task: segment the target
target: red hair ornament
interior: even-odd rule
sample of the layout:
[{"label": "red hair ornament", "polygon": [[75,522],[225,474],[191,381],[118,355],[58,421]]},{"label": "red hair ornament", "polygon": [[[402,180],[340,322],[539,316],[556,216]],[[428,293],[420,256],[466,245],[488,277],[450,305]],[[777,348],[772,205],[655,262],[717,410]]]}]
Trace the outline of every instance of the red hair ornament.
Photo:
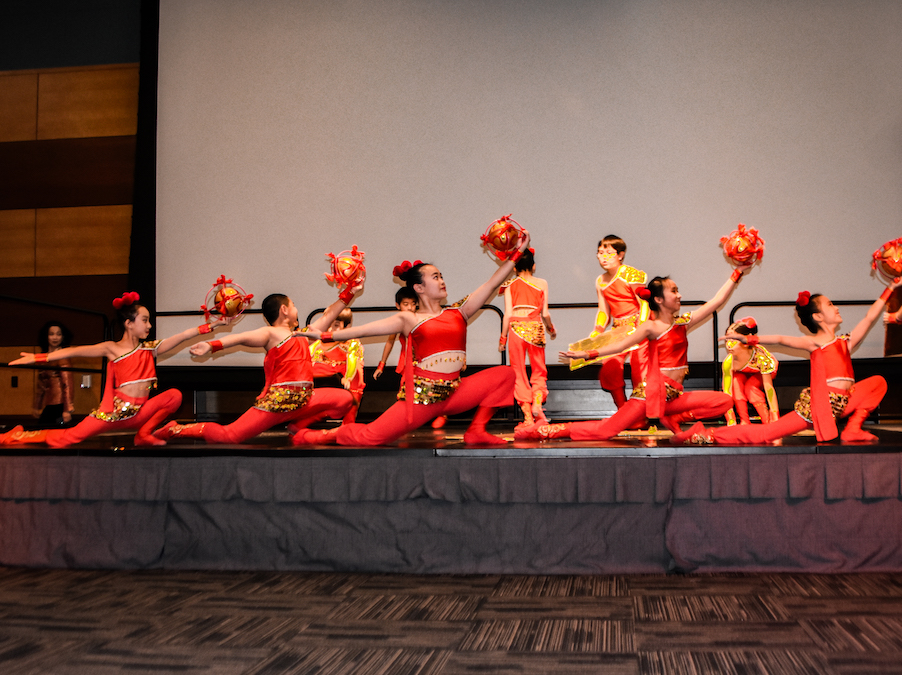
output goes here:
[{"label": "red hair ornament", "polygon": [[415,266],[423,264],[423,261],[417,260],[411,263],[411,261],[405,260],[401,264],[394,267],[392,273],[394,277],[402,278],[402,276]]},{"label": "red hair ornament", "polygon": [[220,275],[206,295],[204,303],[201,307],[207,322],[214,313],[222,317],[237,317],[248,307],[254,295],[246,293],[244,289],[223,275]]},{"label": "red hair ornament", "polygon": [[652,295],[650,290],[646,287],[642,287],[636,291],[636,295],[642,300],[647,301],[651,298]]},{"label": "red hair ornament", "polygon": [[720,241],[725,255],[736,265],[744,265],[753,264],[762,259],[766,242],[758,236],[758,230],[753,228],[747,230],[745,224],[739,223],[736,230],[726,237],[722,237]]},{"label": "red hair ornament", "polygon": [[810,303],[811,293],[807,291],[803,291],[799,293],[797,300],[795,304],[801,307],[808,306],[806,305]]},{"label": "red hair ornament", "polygon": [[136,303],[141,299],[138,293],[129,291],[124,293],[121,297],[115,298],[112,302],[114,309],[118,310],[124,307],[132,305]]},{"label": "red hair ornament", "polygon": [[877,271],[884,283],[891,284],[896,277],[902,276],[902,238],[886,242],[872,254],[872,268]]},{"label": "red hair ornament", "polygon": [[482,245],[489,249],[501,261],[507,260],[514,256],[518,247],[523,229],[519,224],[511,218],[511,213],[490,224],[484,233],[480,238]]}]

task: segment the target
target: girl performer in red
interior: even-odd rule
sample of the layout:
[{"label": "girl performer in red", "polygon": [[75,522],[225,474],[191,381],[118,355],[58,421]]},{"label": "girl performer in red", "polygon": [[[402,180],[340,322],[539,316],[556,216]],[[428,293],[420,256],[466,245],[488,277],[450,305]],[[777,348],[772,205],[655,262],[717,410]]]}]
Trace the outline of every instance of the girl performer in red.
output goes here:
[{"label": "girl performer in red", "polygon": [[688,371],[687,351],[688,347],[687,331],[719,309],[727,301],[747,266],[736,269],[714,297],[697,310],[676,316],[680,309],[681,296],[674,281],[668,277],[656,277],[639,293],[648,303],[651,311],[649,320],[642,323],[624,339],[597,350],[560,352],[561,360],[565,362],[575,358],[591,359],[619,352],[647,341],[649,358],[645,381],[634,388],[631,398],[611,417],[605,420],[544,425],[515,432],[515,438],[525,440],[544,440],[552,438],[569,438],[573,440],[608,440],[646,418],[658,418],[664,426],[676,433],[680,431],[679,423],[685,419],[701,419],[719,417],[732,407],[732,398],[723,392],[705,391],[683,392],[682,383]]},{"label": "girl performer in red", "polygon": [[175,413],[181,404],[182,396],[178,390],[169,389],[149,399],[149,391],[157,386],[155,362],[157,356],[200,334],[210,333],[213,327],[227,323],[220,319],[161,340],[146,340],[152,327],[148,309],[138,302],[138,293],[128,292],[113,302],[118,322],[123,326],[124,334],[118,342],[110,341],[88,346],[71,347],[44,354],[24,354],[9,365],[22,365],[62,360],[73,357],[102,357],[108,359],[106,385],[100,405],[80,423],[68,429],[31,432],[24,432],[18,426],[0,438],[0,444],[43,443],[55,448],[66,447],[102,433],[137,429],[134,441],[135,446],[166,445],[164,440],[154,437],[153,431],[167,417]]},{"label": "girl performer in red", "polygon": [[[532,250],[527,250],[515,264],[517,276],[502,287],[505,304],[504,316],[498,350],[503,352],[506,346],[509,351],[511,364],[516,374],[514,396],[524,415],[524,425],[533,425],[535,421],[548,422],[541,407],[547,398],[547,369],[545,361],[545,336],[546,330],[553,340],[557,335],[551,320],[548,305],[548,281],[534,276],[536,266]],[[531,367],[531,376],[527,376],[526,365],[527,356]]]},{"label": "girl performer in red", "polygon": [[[220,340],[198,343],[190,348],[191,355],[200,356],[239,345],[266,349],[264,361],[265,385],[254,406],[231,424],[201,423],[182,425],[171,423],[157,433],[168,438],[201,438],[210,443],[240,443],[278,424],[289,422],[295,433],[292,443],[299,445],[311,442],[324,433],[304,428],[327,417],[342,418],[356,406],[352,394],[344,389],[330,388],[313,391],[313,369],[308,342],[294,337],[292,332],[298,325],[298,310],[290,298],[281,294],[271,294],[264,299],[262,306],[264,318],[270,325],[242,333],[227,335]],[[338,299],[311,326],[321,328],[331,325],[359,288],[344,290]]]},{"label": "girl performer in red", "polygon": [[716,429],[706,429],[697,424],[673,439],[674,443],[764,444],[813,427],[819,442],[828,441],[837,438],[836,418],[849,418],[840,437],[842,441],[874,442],[878,438],[860,428],[868,416],[879,404],[888,389],[883,376],[873,376],[855,383],[850,354],[860,343],[881,314],[887,299],[900,282],[897,277],[870,308],[862,321],[848,335],[835,335],[843,320],[838,309],[826,296],[802,291],[795,305],[800,322],[814,335],[808,336],[784,336],[780,335],[746,336],[734,333],[725,337],[754,345],[758,343],[777,344],[809,352],[811,361],[811,387],[803,391],[791,412],[769,425],[739,426]]},{"label": "girl performer in red", "polygon": [[[725,339],[725,346],[729,354],[722,364],[723,374],[723,391],[731,396],[741,424],[751,424],[747,404],[751,402],[758,414],[762,423],[766,424],[776,420],[780,416],[773,381],[779,363],[767,349],[759,345],[750,346],[737,340]],[[758,329],[755,320],[751,317],[745,317],[732,324],[727,330],[727,334],[736,333],[748,336],[757,335]],[[728,425],[732,426],[736,424],[736,414],[731,410],[726,413]]]},{"label": "girl performer in red", "polygon": [[[421,263],[411,266],[407,263],[395,268],[395,273],[419,296],[417,313],[401,311],[387,318],[331,334],[325,332],[321,337],[324,342],[399,333],[407,337],[404,380],[396,403],[372,423],[343,425],[336,430],[336,441],[343,445],[375,446],[388,444],[438,416],[455,414],[477,407],[474,419],[464,435],[464,442],[470,445],[498,445],[507,441],[486,432],[486,426],[497,408],[512,405],[515,374],[509,366],[498,366],[461,378],[460,373],[466,358],[467,322],[497,290],[514,269],[514,265],[528,247],[529,235],[524,229],[515,253],[485,282],[460,303],[443,308],[447,293],[441,272],[434,265]],[[310,331],[304,334],[320,337],[316,331]]]},{"label": "girl performer in red", "polygon": [[[597,257],[600,265],[604,271],[595,281],[598,298],[598,311],[594,335],[603,332],[610,323],[614,329],[627,325],[635,327],[647,318],[648,308],[637,294],[647,281],[646,273],[623,263],[627,247],[623,239],[613,234],[604,237],[598,244]],[[624,372],[625,355],[619,354],[603,361],[599,373],[599,381],[602,389],[610,393],[618,410],[626,403]],[[631,377],[634,388],[641,382],[648,358],[646,345],[642,343],[630,355]]]}]

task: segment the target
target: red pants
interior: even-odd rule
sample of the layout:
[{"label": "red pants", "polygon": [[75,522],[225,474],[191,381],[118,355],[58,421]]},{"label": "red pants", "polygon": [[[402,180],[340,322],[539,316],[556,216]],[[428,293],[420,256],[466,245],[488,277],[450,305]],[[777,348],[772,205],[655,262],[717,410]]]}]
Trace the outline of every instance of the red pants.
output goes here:
[{"label": "red pants", "polygon": [[[713,430],[717,444],[763,444],[812,428],[813,424],[809,423],[796,412],[792,411],[771,424],[763,425],[746,425],[720,428]],[[841,417],[844,418],[859,410],[870,412],[877,408],[887,390],[886,381],[880,376],[874,376],[856,383],[851,390],[850,397]]]},{"label": "red pants", "polygon": [[[623,392],[625,387],[624,372],[624,364],[627,355],[618,355],[604,360],[599,373],[599,381],[602,389],[612,393],[616,391]],[[648,361],[648,341],[643,341],[636,350],[629,353],[631,370],[631,380],[634,388],[643,381]]]},{"label": "red pants", "polygon": [[[350,423],[355,420],[365,386],[362,365],[355,373],[351,381],[349,391],[352,395],[355,403],[342,419],[343,423]],[[313,363],[313,370],[314,379],[323,378],[341,378],[345,376],[346,368],[340,368],[323,363]]]},{"label": "red pants", "polygon": [[512,405],[515,374],[511,367],[497,366],[463,378],[457,390],[445,401],[429,405],[417,404],[412,405],[412,420],[408,420],[408,405],[406,401],[398,401],[371,423],[344,425],[338,429],[337,442],[342,445],[375,446],[388,444],[439,416],[456,414],[477,407],[497,408]]},{"label": "red pants", "polygon": [[[104,433],[136,429],[139,433],[150,434],[155,426],[166,417],[175,413],[181,405],[182,395],[180,391],[175,389],[170,389],[159,393],[142,404],[138,414],[128,419],[114,422],[107,422],[91,416],[87,417],[77,425],[68,429],[47,431],[46,438],[32,442],[44,442],[52,447],[63,448],[83,441],[88,438]],[[145,424],[150,428],[144,429]]]},{"label": "red pants", "polygon": [[750,423],[750,418],[748,410],[748,403],[752,403],[760,418],[762,423],[769,423],[770,415],[763,386],[762,376],[758,373],[746,373],[733,371],[733,377],[732,392],[736,411],[740,421],[746,424]]},{"label": "red pants", "polygon": [[[534,345],[522,339],[514,332],[510,330],[510,338],[508,345],[510,364],[516,375],[514,390],[514,397],[519,405],[534,403],[537,393],[541,393],[541,403],[545,402],[548,394],[547,385],[547,367],[545,361],[545,349]],[[527,377],[526,362],[528,356],[531,369],[531,376]]]},{"label": "red pants", "polygon": [[[643,421],[646,416],[646,400],[631,398],[610,419],[571,423],[569,437],[573,440],[607,440]],[[732,398],[725,393],[710,391],[690,391],[667,403],[665,407],[665,415],[670,416],[688,412],[697,420],[720,417],[732,407]]]},{"label": "red pants", "polygon": [[293,429],[300,429],[326,418],[342,418],[355,404],[351,393],[342,388],[315,389],[306,405],[293,411],[278,413],[251,408],[234,422],[227,425],[212,423],[198,423],[182,429],[176,437],[201,438],[210,443],[229,444],[241,443],[276,425],[290,422]]}]

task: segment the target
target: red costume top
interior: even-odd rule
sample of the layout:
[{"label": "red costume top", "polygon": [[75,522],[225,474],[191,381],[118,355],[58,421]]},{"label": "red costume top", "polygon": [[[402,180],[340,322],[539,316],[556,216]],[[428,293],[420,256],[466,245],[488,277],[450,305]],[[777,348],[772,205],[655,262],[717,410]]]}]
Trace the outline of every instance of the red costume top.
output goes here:
[{"label": "red costume top", "polygon": [[677,317],[670,327],[655,339],[649,339],[649,362],[646,377],[645,395],[647,407],[647,415],[652,418],[660,418],[664,413],[664,407],[668,399],[676,396],[683,390],[681,385],[665,375],[664,371],[682,370],[687,367],[688,339],[686,326],[691,319],[690,312]]},{"label": "red costume top", "polygon": [[505,292],[510,294],[513,309],[527,309],[531,311],[525,316],[510,316],[510,328],[515,334],[526,342],[539,347],[545,347],[544,324],[541,317],[545,301],[545,294],[543,290],[521,277],[516,277],[507,285]]},{"label": "red costume top", "polygon": [[603,275],[599,276],[596,281],[597,288],[601,291],[608,305],[612,319],[621,319],[640,314],[641,308],[641,301],[630,284],[645,284],[648,276],[642,271],[626,265],[621,265],[616,272],[613,280],[609,283],[603,282]]},{"label": "red costume top", "polygon": [[133,350],[108,362],[106,383],[102,399],[98,408],[91,412],[91,416],[109,422],[124,420],[136,415],[148,397],[147,395],[134,398],[121,392],[121,388],[128,384],[145,383],[148,391],[156,387],[157,381],[155,366],[156,351],[161,341],[156,340],[142,342]]},{"label": "red costume top", "polygon": [[832,440],[837,434],[836,423],[830,399],[829,383],[841,381],[854,382],[854,375],[849,347],[850,335],[840,335],[811,353],[811,414],[817,439],[821,441]]},{"label": "red costume top", "polygon": [[688,366],[688,341],[686,325],[692,317],[687,313],[676,318],[672,325],[654,341],[657,345],[657,360],[659,369],[663,371],[672,370],[680,370]]},{"label": "red costume top", "polygon": [[[411,400],[406,394],[407,391],[415,391],[414,402],[426,404],[446,400],[458,386],[460,377],[459,372],[466,364],[466,350],[467,322],[457,306],[444,308],[440,314],[426,318],[415,325],[411,330],[408,337],[408,349],[406,353],[404,382],[397,398]],[[449,373],[439,372],[424,369],[418,366],[427,360],[431,363],[442,362],[457,364],[457,371]]]},{"label": "red costume top", "polygon": [[262,393],[258,396],[254,407],[269,412],[283,412],[295,409],[305,404],[312,392],[313,370],[308,344],[301,338],[294,338],[290,335],[266,352],[264,360],[265,385]]}]

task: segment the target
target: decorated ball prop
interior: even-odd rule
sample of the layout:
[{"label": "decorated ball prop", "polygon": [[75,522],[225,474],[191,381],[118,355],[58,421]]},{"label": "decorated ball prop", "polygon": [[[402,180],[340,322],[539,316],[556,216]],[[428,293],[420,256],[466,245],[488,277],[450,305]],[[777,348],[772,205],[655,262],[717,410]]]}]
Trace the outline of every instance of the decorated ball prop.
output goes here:
[{"label": "decorated ball prop", "polygon": [[758,234],[758,229],[747,229],[741,222],[734,231],[729,235],[720,239],[724,254],[734,263],[738,266],[752,264],[762,259],[766,242]]},{"label": "decorated ball prop", "polygon": [[340,287],[351,288],[363,282],[366,276],[366,269],[364,263],[365,252],[359,250],[355,244],[352,249],[343,251],[337,255],[328,252],[327,256],[331,262],[331,273],[325,273],[326,279]]},{"label": "decorated ball prop", "polygon": [[245,292],[243,288],[234,283],[232,279],[228,279],[222,274],[214,283],[207,295],[201,309],[204,313],[205,319],[209,320],[211,316],[215,314],[221,317],[238,317],[249,305],[254,295]]},{"label": "decorated ball prop", "polygon": [[480,238],[484,246],[490,249],[500,259],[505,260],[515,251],[520,241],[520,235],[523,229],[509,214],[495,221],[489,225],[486,231]]},{"label": "decorated ball prop", "polygon": [[894,278],[902,276],[902,238],[887,242],[877,249],[873,254],[872,268],[888,283],[892,282]]}]

